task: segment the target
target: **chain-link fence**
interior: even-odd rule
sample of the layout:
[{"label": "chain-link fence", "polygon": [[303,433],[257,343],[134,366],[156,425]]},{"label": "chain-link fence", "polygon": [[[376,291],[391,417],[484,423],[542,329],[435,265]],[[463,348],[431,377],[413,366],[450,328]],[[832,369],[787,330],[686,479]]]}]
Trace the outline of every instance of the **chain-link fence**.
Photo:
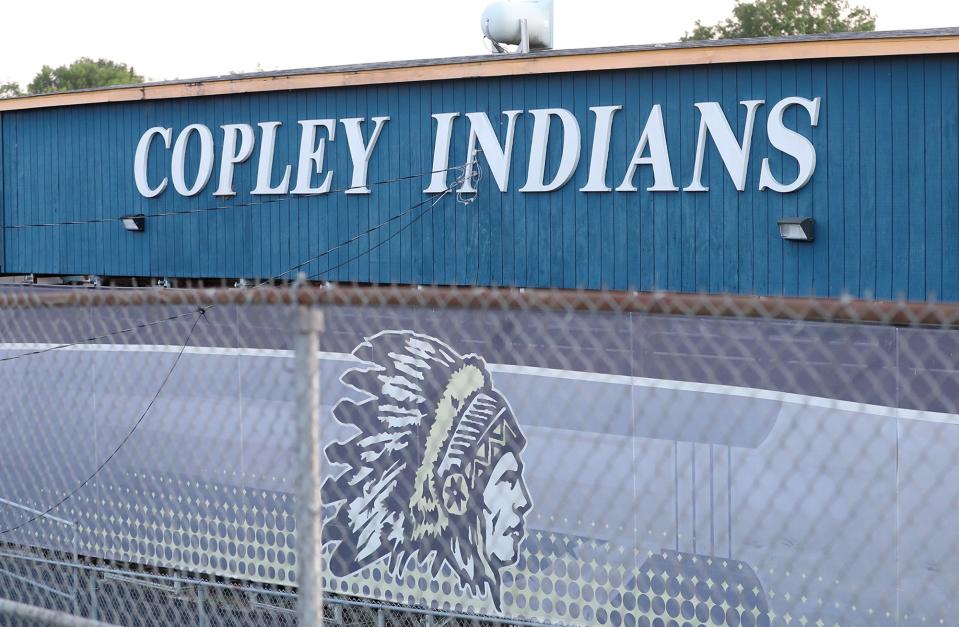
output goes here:
[{"label": "chain-link fence", "polygon": [[0,296],[0,624],[247,625],[436,625],[497,624],[626,625],[955,625],[959,538],[959,367],[959,307],[797,299],[473,289],[259,287],[254,289],[166,290],[7,288]]}]

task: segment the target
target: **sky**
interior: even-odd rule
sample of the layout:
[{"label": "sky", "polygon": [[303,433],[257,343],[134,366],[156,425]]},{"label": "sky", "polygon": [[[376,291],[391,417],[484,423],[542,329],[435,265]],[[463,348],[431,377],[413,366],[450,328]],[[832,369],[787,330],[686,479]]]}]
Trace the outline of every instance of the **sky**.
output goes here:
[{"label": "sky", "polygon": [[[487,54],[479,25],[481,13],[492,0],[270,0],[154,0],[150,2],[123,0],[4,0],[2,11],[3,28],[0,32],[0,82],[13,80],[26,85],[43,65],[59,66],[82,56],[111,59],[129,64],[149,80],[183,79],[247,71],[289,69],[365,62]],[[709,24],[728,16],[735,0],[555,0],[555,48],[569,48],[674,42],[699,19]],[[959,2],[949,0],[853,0],[872,9],[878,15],[877,30],[959,26]]]}]

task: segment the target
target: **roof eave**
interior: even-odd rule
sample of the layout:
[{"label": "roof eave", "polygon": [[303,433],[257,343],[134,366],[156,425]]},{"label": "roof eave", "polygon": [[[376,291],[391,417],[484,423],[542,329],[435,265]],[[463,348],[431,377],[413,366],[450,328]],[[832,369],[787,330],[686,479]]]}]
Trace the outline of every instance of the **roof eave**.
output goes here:
[{"label": "roof eave", "polygon": [[915,31],[896,31],[691,42],[567,50],[553,50],[519,54],[490,55],[379,63],[244,74],[111,87],[0,100],[0,112],[65,106],[275,91],[506,76],[521,74],[540,74],[730,63],[930,54],[959,53],[959,28]]}]

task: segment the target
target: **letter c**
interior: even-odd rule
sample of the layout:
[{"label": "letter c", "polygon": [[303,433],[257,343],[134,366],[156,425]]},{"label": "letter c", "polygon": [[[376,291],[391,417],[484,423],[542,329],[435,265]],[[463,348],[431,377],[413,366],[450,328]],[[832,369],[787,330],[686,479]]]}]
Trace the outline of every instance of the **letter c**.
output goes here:
[{"label": "letter c", "polygon": [[168,183],[166,176],[157,187],[151,188],[148,179],[148,157],[153,138],[157,135],[163,137],[166,150],[170,149],[172,141],[172,128],[155,127],[146,131],[141,138],[136,149],[134,164],[134,172],[137,189],[141,195],[147,198],[154,198],[164,191]]}]

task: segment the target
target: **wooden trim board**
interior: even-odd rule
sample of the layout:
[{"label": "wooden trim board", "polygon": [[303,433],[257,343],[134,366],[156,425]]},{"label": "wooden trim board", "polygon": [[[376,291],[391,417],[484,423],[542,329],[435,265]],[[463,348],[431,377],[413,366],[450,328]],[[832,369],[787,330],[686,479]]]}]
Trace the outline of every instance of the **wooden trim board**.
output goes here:
[{"label": "wooden trim board", "polygon": [[684,47],[647,48],[639,50],[613,50],[602,52],[575,52],[543,56],[475,57],[465,61],[434,62],[404,66],[303,72],[277,75],[203,79],[193,82],[176,82],[102,89],[0,100],[0,112],[102,103],[169,99],[233,94],[475,78],[641,68],[672,67],[710,64],[927,54],[959,53],[959,34],[936,36],[906,36],[891,38],[833,39]]}]

